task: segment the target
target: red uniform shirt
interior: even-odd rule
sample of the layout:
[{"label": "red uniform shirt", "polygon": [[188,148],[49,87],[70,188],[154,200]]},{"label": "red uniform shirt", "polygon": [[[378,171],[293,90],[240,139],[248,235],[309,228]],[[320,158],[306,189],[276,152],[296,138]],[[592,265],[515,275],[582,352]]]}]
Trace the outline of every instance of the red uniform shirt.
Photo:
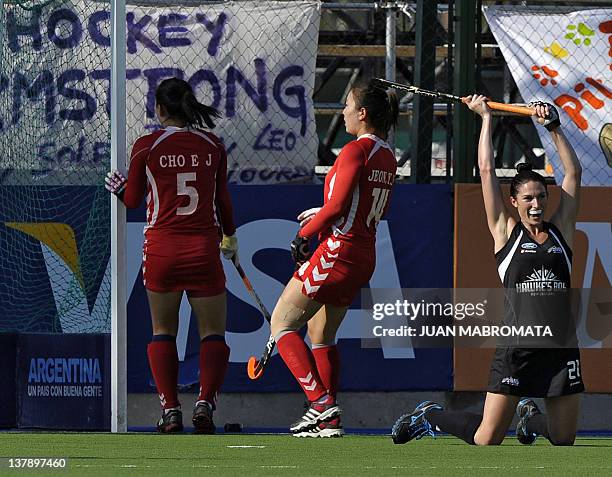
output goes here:
[{"label": "red uniform shirt", "polygon": [[[126,206],[131,208],[138,207],[146,191],[147,205],[147,225],[144,232],[151,231],[189,233],[218,233],[220,225],[224,234],[232,236],[235,232],[231,201],[227,186],[227,159],[225,149],[220,140],[212,133],[190,128],[167,127],[138,139],[133,146],[129,168],[128,182],[123,200]],[[217,216],[221,219],[221,224],[218,223]]]},{"label": "red uniform shirt", "polygon": [[365,134],[344,146],[333,166],[326,176],[324,191],[324,205],[311,221],[300,230],[300,236],[311,237],[321,233],[323,238],[331,234],[337,238],[354,239],[361,243],[371,245],[375,243],[376,226],[387,209],[396,171],[396,160],[393,152],[387,143],[372,134]]}]

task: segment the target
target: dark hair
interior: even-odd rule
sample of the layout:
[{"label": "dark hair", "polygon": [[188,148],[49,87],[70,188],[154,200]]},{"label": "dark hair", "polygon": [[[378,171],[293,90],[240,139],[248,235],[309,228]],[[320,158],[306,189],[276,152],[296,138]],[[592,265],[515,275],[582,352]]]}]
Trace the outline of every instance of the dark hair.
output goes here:
[{"label": "dark hair", "polygon": [[516,166],[517,168],[517,174],[513,178],[510,185],[510,195],[516,199],[519,187],[528,182],[533,181],[538,182],[542,184],[547,193],[547,186],[544,177],[537,173],[532,170],[532,165],[528,163],[520,163]]},{"label": "dark hair", "polygon": [[200,103],[196,98],[192,88],[186,81],[176,78],[170,78],[161,82],[157,88],[156,93],[156,102],[164,108],[169,117],[185,121],[189,126],[194,125],[200,127],[207,126],[212,129],[215,125],[212,118],[217,118],[221,117],[220,113],[214,108]]},{"label": "dark hair", "polygon": [[367,123],[375,129],[380,132],[388,133],[389,129],[397,124],[399,112],[399,101],[395,92],[391,90],[387,90],[376,85],[371,81],[356,85],[351,90],[357,109],[365,108],[367,112]]}]

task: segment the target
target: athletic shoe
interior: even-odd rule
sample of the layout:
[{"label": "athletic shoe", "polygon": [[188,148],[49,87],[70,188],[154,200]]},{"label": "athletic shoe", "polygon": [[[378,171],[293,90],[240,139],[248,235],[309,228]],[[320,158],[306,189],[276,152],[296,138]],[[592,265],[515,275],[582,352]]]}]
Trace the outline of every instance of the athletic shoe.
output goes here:
[{"label": "athletic shoe", "polygon": [[341,422],[340,417],[335,417],[328,421],[321,422],[321,423],[310,429],[305,431],[300,431],[292,435],[295,437],[322,437],[320,438],[342,437],[344,433]]},{"label": "athletic shoe", "polygon": [[431,401],[424,401],[417,406],[412,413],[403,415],[398,418],[392,427],[391,434],[394,444],[403,444],[415,439],[420,439],[425,436],[436,437],[431,425],[427,420],[425,414],[429,411],[434,409],[443,410],[442,406]]},{"label": "athletic shoe", "polygon": [[160,419],[157,424],[157,428],[160,433],[170,433],[181,432],[183,429],[182,418],[182,414],[181,410],[177,408],[164,410]]},{"label": "athletic shoe", "polygon": [[527,431],[527,424],[530,418],[538,414],[542,414],[535,402],[531,399],[526,398],[519,401],[516,411],[517,415],[519,418],[516,429],[516,435],[519,442],[525,445],[530,445],[534,443],[537,437],[537,434]]},{"label": "athletic shoe", "polygon": [[324,399],[320,399],[317,401],[311,402],[309,407],[301,418],[290,426],[291,433],[295,433],[305,431],[313,428],[324,421],[328,421],[341,414],[341,410],[337,404],[327,395]]},{"label": "athletic shoe", "polygon": [[213,420],[213,412],[211,404],[204,400],[196,401],[196,404],[194,408],[192,421],[194,426],[194,434],[215,434],[215,426]]}]

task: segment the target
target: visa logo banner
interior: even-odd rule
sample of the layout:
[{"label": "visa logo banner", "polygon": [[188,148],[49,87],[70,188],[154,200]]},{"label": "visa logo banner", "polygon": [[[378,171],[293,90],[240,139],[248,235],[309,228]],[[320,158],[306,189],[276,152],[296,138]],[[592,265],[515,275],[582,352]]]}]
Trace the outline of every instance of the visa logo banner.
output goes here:
[{"label": "visa logo banner", "polygon": [[[450,187],[445,185],[427,186],[404,186],[394,188],[389,214],[378,225],[376,250],[377,266],[369,284],[371,288],[399,289],[403,287],[450,287],[452,282],[452,212]],[[240,261],[253,286],[270,313],[295,269],[290,257],[289,246],[298,229],[297,214],[308,208],[322,205],[322,186],[262,186],[234,187],[230,189],[236,218]],[[382,338],[380,349],[361,349],[359,296],[348,311],[337,337],[342,360],[341,385],[342,390],[449,389],[451,381],[452,350],[414,350],[408,336],[399,343],[396,338]],[[270,329],[230,261],[222,260],[226,277],[228,312],[226,340],[231,349],[230,363],[223,390],[240,392],[295,391],[299,389],[281,359],[274,353],[263,379],[253,382],[246,376],[246,363],[251,355],[260,355],[270,334]],[[133,392],[155,392],[146,357],[146,347],[152,334],[147,302],[141,273],[144,214],[143,210],[128,211],[127,282],[128,290],[128,391]],[[181,305],[177,345],[180,360],[179,383],[184,388],[196,390],[199,385],[198,370],[199,338],[196,324],[185,296]],[[359,369],[350,365],[358,360],[361,364]]]}]

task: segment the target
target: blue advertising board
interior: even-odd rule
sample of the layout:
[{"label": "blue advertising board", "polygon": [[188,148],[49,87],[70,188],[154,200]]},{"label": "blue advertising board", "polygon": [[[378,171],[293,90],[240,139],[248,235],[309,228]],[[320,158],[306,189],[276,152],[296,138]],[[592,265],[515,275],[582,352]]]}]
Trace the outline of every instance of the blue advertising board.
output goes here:
[{"label": "blue advertising board", "polygon": [[[449,185],[399,185],[394,188],[389,212],[379,224],[377,236],[377,268],[369,284],[370,288],[452,288],[452,191]],[[231,188],[242,266],[265,305],[271,311],[294,270],[288,246],[298,229],[296,217],[302,210],[321,205],[323,189],[316,185],[256,186]],[[451,390],[452,385],[452,349],[421,349],[389,347],[365,348],[361,347],[359,296],[351,306],[338,334],[338,344],[341,357],[341,391]],[[226,339],[231,349],[230,362],[222,392],[266,392],[299,391],[298,386],[278,355],[274,353],[263,377],[257,381],[250,381],[246,373],[246,363],[251,355],[260,355],[268,338],[270,329],[230,263],[224,260],[228,297],[228,322]],[[128,211],[128,392],[155,392],[147,360],[146,347],[151,338],[152,331],[141,270],[143,233],[145,213],[143,208]],[[199,340],[195,319],[190,319],[190,309],[185,297],[181,306],[179,331],[177,341],[180,363],[179,378],[180,388],[197,391]]]},{"label": "blue advertising board", "polygon": [[25,333],[18,336],[17,369],[17,380],[18,402],[17,424],[19,428],[39,428],[63,430],[110,430],[110,334],[33,334]]},{"label": "blue advertising board", "polygon": [[0,372],[0,401],[0,428],[11,428],[16,427],[16,379],[15,375],[16,371],[16,352],[17,334],[13,333],[2,333],[0,336],[0,363],[1,361]]},{"label": "blue advertising board", "polygon": [[[0,319],[0,331],[37,332],[110,332],[110,322],[105,305],[108,296],[109,250],[107,231],[108,194],[98,187],[39,187],[35,191],[47,204],[35,222],[19,213],[18,207],[0,198],[0,238],[6,253],[1,254],[0,295],[5,313]],[[389,212],[379,225],[377,237],[377,268],[369,284],[370,288],[443,288],[452,286],[452,188],[448,185],[397,185],[393,191]],[[271,311],[294,269],[288,247],[298,228],[296,217],[302,210],[321,205],[323,192],[321,185],[288,185],[284,186],[231,186],[230,191],[233,199],[242,266],[265,304]],[[341,357],[341,390],[349,391],[450,389],[452,384],[452,351],[448,349],[368,348],[361,347],[359,296],[352,305],[337,336]],[[248,358],[261,353],[269,335],[269,327],[231,264],[223,260],[227,280],[228,302],[228,329],[226,338],[231,349],[230,364],[223,388],[223,392],[271,392],[300,390],[279,356],[274,354],[263,378],[255,382],[248,379],[245,369]],[[152,334],[147,302],[141,274],[144,208],[128,211],[128,243],[127,258],[128,294],[128,392],[155,392],[146,356],[146,346]],[[197,390],[199,341],[195,320],[190,320],[190,308],[185,298],[181,306],[177,343],[180,361],[180,387]],[[78,215],[66,205],[77,192],[80,198]],[[92,238],[87,222],[93,218],[99,235]],[[37,281],[26,284],[20,282],[33,277]],[[18,195],[11,185],[11,192],[4,197]]]}]

